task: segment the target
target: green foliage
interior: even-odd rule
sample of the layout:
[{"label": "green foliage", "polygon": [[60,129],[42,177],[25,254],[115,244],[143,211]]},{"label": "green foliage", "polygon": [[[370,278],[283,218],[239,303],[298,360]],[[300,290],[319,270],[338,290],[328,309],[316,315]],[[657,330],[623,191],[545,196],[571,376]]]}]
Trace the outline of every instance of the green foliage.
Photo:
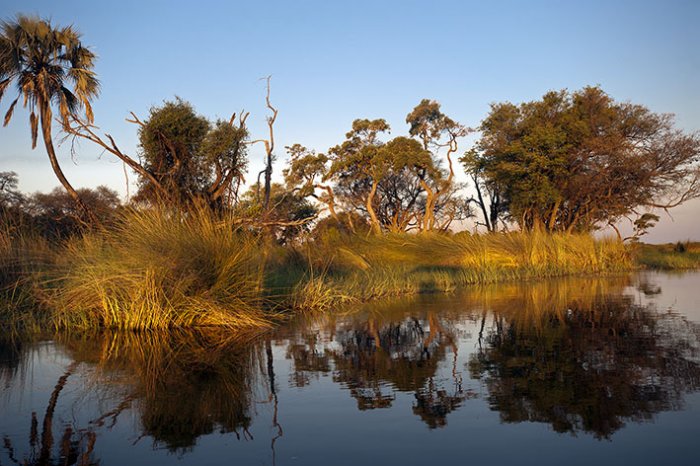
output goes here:
[{"label": "green foliage", "polygon": [[[152,107],[149,118],[139,130],[139,140],[144,168],[153,174],[174,202],[182,202],[190,199],[203,190],[208,175],[206,161],[200,154],[199,150],[210,128],[208,120],[196,114],[191,104],[178,99],[176,101],[166,102],[160,107]],[[138,196],[143,199],[156,199],[159,194],[156,186],[152,186],[149,180],[142,178]]]},{"label": "green foliage", "polygon": [[141,176],[137,200],[155,203],[162,201],[177,205],[186,205],[202,199],[212,207],[223,208],[227,196],[234,196],[247,168],[247,130],[243,124],[237,126],[233,120],[227,122],[219,120],[213,125],[205,118],[197,114],[191,104],[179,99],[166,102],[160,107],[152,107],[149,118],[139,129],[139,139],[144,170],[152,176]]},{"label": "green foliage", "polygon": [[515,105],[508,103],[494,104],[481,126],[482,136],[475,150],[462,159],[468,172],[479,176],[492,191],[500,193],[509,215],[524,229],[542,225],[549,230],[586,231],[628,215],[640,206],[666,206],[675,205],[699,194],[697,184],[693,181],[700,169],[700,138],[696,135],[686,135],[673,129],[671,116],[653,113],[644,107],[628,103],[617,103],[598,87],[588,87],[573,93],[563,91],[547,93],[541,100]]}]

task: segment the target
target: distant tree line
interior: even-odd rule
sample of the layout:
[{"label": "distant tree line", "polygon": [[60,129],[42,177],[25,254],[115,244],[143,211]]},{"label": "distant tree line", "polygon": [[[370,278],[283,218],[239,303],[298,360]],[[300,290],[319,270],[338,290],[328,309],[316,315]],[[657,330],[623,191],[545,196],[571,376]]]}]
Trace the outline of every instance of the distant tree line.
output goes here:
[{"label": "distant tree line", "polygon": [[[195,205],[240,216],[242,222],[263,225],[285,243],[314,228],[366,233],[447,231],[457,222],[471,218],[490,232],[511,227],[569,232],[590,231],[626,218],[637,219],[637,228],[649,228],[657,217],[646,212],[651,209],[668,209],[700,195],[700,135],[674,129],[672,115],[654,113],[642,105],[617,102],[598,87],[547,92],[540,100],[522,103],[494,103],[479,127],[473,130],[443,114],[439,102],[424,99],[407,115],[408,135],[387,138],[390,127],[384,119],[356,119],[342,142],[321,153],[297,143],[287,147],[289,163],[282,171],[283,183],[272,182],[273,163],[276,159],[274,133],[278,110],[271,104],[269,76],[267,80],[268,138],[252,139],[246,125],[248,113],[235,114],[228,120],[211,121],[197,113],[191,104],[179,98],[152,108],[146,120],[132,114],[128,120],[138,126],[139,153],[126,154],[109,134],[99,134],[89,102],[98,94],[99,84],[92,70],[95,58],[72,27],[55,29],[47,20],[19,15],[15,21],[3,22],[0,34],[0,100],[13,83],[18,91],[4,118],[7,125],[18,101],[29,109],[33,148],[37,142],[39,125],[50,162],[67,195],[61,199],[60,192],[26,197],[16,192],[16,176],[3,172],[2,209],[6,214],[21,207],[33,217],[72,218],[76,227],[105,222],[105,209],[115,209],[119,204],[116,194],[104,188],[75,190],[62,173],[52,142],[53,107],[65,135],[91,141],[121,160],[138,175],[138,190],[130,202],[143,206],[158,204],[185,209]],[[265,167],[245,190],[250,146],[259,142],[265,146]],[[457,182],[457,158],[475,194],[465,195],[465,184]],[[465,150],[459,146],[466,134],[479,130],[480,136],[472,148]]]}]

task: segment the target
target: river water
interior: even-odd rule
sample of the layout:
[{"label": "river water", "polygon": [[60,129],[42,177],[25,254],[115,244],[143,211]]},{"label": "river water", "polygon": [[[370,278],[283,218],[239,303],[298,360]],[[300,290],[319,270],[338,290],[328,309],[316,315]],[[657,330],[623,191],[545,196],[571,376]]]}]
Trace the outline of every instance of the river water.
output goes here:
[{"label": "river water", "polygon": [[0,342],[0,465],[16,464],[185,465],[306,465],[544,464],[700,464],[700,273],[669,274],[651,272],[604,278],[579,278],[479,287],[448,295],[425,295],[301,317],[271,332],[232,336],[225,332],[119,333],[56,335],[52,340]]}]

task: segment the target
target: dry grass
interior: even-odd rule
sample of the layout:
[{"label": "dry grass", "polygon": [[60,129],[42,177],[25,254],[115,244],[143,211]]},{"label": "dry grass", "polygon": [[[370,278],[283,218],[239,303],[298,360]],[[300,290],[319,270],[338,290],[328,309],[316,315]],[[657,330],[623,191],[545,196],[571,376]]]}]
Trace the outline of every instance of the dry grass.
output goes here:
[{"label": "dry grass", "polygon": [[264,263],[260,240],[235,227],[231,219],[218,217],[205,210],[196,210],[186,214],[170,212],[163,208],[145,211],[130,211],[125,213],[116,227],[107,231],[87,234],[68,243],[64,252],[64,267],[50,298],[55,308],[54,323],[56,327],[79,328],[160,329],[165,328],[219,326],[235,328],[268,326],[272,317],[263,310],[262,280]]},{"label": "dry grass", "polygon": [[534,279],[568,275],[596,274],[617,272],[633,268],[627,249],[619,242],[612,239],[595,240],[592,236],[581,234],[551,234],[535,231],[482,235],[459,234],[455,235],[393,235],[365,238],[356,237],[314,245],[308,249],[310,267],[325,271],[324,276],[316,278],[312,286],[297,288],[297,294],[306,293],[312,296],[296,297],[298,302],[325,300],[325,307],[330,307],[331,295],[355,298],[365,300],[383,296],[411,294],[425,292],[449,292],[464,286],[513,280]]}]

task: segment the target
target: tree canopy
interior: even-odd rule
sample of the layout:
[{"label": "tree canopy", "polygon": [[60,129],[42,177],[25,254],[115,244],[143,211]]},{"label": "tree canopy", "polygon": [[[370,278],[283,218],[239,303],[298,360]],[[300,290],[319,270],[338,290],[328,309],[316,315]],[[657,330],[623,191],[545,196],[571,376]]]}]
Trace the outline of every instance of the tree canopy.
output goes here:
[{"label": "tree canopy", "polygon": [[501,197],[502,210],[525,229],[540,225],[549,230],[589,230],[633,214],[644,208],[669,208],[700,194],[700,137],[696,134],[686,134],[674,129],[672,115],[654,113],[642,105],[616,102],[598,87],[587,87],[573,93],[565,90],[545,94],[541,100],[515,105],[509,102],[493,104],[490,112],[481,125],[482,135],[475,150],[462,159],[468,172],[480,176],[484,185]]}]

